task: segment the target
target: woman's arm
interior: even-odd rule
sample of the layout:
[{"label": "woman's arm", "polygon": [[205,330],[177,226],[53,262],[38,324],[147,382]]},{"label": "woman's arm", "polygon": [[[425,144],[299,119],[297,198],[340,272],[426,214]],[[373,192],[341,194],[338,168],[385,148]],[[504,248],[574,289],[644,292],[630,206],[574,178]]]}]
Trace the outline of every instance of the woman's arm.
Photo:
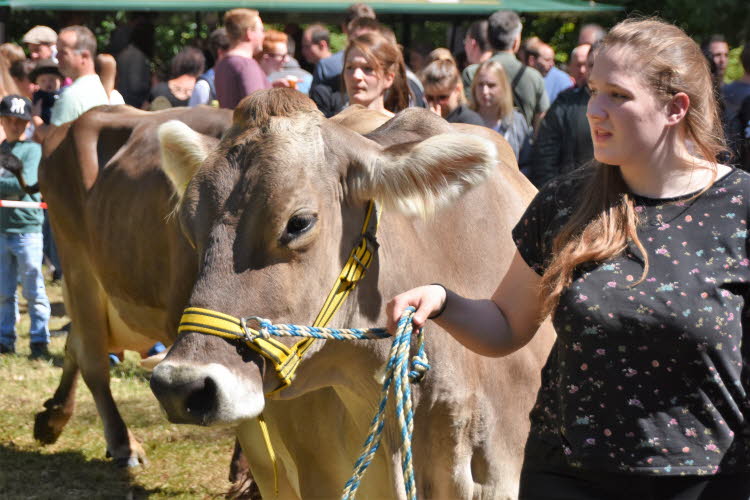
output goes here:
[{"label": "woman's arm", "polygon": [[509,268],[491,299],[469,299],[435,285],[422,286],[408,291],[395,297],[387,304],[388,330],[394,333],[396,323],[406,307],[411,306],[417,308],[412,321],[416,327],[423,326],[429,316],[436,314],[445,305],[445,311],[433,320],[466,347],[479,354],[492,357],[505,356],[521,348],[532,339],[540,324],[541,304],[538,292],[540,276],[527,265],[517,250]]}]

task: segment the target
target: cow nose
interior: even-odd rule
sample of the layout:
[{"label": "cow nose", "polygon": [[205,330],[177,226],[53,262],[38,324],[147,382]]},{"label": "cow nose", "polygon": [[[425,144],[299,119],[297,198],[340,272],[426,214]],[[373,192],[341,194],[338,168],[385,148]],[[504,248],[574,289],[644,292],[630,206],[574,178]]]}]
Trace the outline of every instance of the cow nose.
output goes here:
[{"label": "cow nose", "polygon": [[170,422],[203,425],[210,425],[216,416],[218,404],[218,385],[211,374],[187,373],[180,373],[187,371],[174,366],[160,364],[153,372],[150,383],[152,391],[158,399]]},{"label": "cow nose", "polygon": [[240,376],[234,371],[218,363],[205,364],[186,361],[170,361],[169,357],[156,366],[153,372],[150,383],[152,391],[160,403],[168,419],[174,423],[185,423],[201,425],[232,424],[243,420],[255,418],[262,412],[265,404],[262,379],[257,368],[244,376]]}]

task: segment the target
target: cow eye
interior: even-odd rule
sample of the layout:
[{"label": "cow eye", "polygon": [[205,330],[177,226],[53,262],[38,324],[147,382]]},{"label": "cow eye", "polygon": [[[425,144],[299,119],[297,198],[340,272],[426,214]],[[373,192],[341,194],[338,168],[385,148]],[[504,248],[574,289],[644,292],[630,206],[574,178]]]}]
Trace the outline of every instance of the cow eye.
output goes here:
[{"label": "cow eye", "polygon": [[317,214],[301,214],[292,216],[288,221],[285,232],[284,239],[289,241],[300,236],[310,230],[315,224],[317,220]]}]

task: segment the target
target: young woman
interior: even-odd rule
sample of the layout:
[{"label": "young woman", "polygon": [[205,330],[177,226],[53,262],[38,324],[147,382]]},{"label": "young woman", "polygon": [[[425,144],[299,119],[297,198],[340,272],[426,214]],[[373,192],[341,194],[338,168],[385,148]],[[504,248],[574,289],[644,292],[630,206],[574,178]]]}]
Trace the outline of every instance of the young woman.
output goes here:
[{"label": "young woman", "polygon": [[454,62],[450,60],[443,60],[431,61],[420,74],[424,90],[424,96],[430,110],[452,123],[464,123],[482,126],[484,125],[482,118],[474,111],[468,108],[465,104],[464,92],[460,74]]},{"label": "young woman", "polygon": [[382,111],[389,114],[393,114],[408,107],[410,94],[406,76],[406,72],[401,50],[382,35],[376,32],[368,32],[352,39],[346,49],[344,69],[342,75],[349,104],[359,104],[371,109]]},{"label": "young woman", "polygon": [[387,306],[390,329],[408,304],[418,308],[413,320],[418,327],[431,317],[469,349],[490,356],[501,356],[519,349],[531,339],[543,318],[551,313],[558,337],[543,372],[521,474],[520,497],[526,499],[598,498],[743,499],[750,497],[750,342],[745,333],[750,327],[750,253],[747,234],[750,175],[714,161],[724,144],[707,64],[698,46],[677,27],[655,20],[628,20],[612,28],[597,55],[589,83],[593,92],[587,110],[597,163],[589,169],[568,174],[548,183],[533,201],[512,233],[518,252],[491,300],[469,300],[435,285],[419,287],[394,298]]},{"label": "young woman", "polygon": [[488,60],[480,65],[472,82],[470,108],[475,111],[481,116],[484,125],[498,132],[505,137],[511,146],[522,169],[527,164],[530,157],[533,131],[526,121],[522,114],[513,108],[513,98],[511,88],[502,65],[496,61]]},{"label": "young woman", "polygon": [[168,81],[159,83],[152,87],[145,109],[156,110],[171,107],[187,106],[194,87],[198,77],[204,72],[205,58],[202,52],[194,47],[185,47],[173,57],[170,66],[170,73],[171,77]]}]

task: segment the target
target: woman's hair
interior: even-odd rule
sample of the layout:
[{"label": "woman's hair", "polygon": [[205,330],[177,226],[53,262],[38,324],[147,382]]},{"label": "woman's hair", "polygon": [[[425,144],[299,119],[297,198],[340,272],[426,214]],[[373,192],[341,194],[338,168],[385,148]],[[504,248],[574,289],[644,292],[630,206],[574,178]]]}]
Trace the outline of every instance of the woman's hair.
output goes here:
[{"label": "woman's hair", "polygon": [[[410,92],[406,77],[406,71],[402,53],[398,46],[390,42],[385,36],[375,32],[369,32],[352,39],[347,46],[344,59],[345,65],[350,52],[354,49],[358,49],[369,63],[373,65],[376,71],[382,75],[389,73],[394,73],[393,85],[384,94],[384,108],[395,113],[408,107],[409,103]],[[344,83],[341,88],[346,88]]]},{"label": "woman's hair", "polygon": [[26,59],[25,53],[22,47],[17,44],[8,42],[0,44],[0,54],[5,58],[7,63],[11,66],[17,61],[21,61]]},{"label": "woman's hair", "polygon": [[11,94],[19,94],[19,90],[10,73],[9,69],[9,65],[4,57],[0,56],[0,98],[4,97]]},{"label": "woman's hair", "polygon": [[513,111],[513,97],[511,87],[504,69],[500,63],[492,60],[487,60],[479,66],[476,72],[471,85],[470,100],[470,108],[475,111],[479,111],[479,104],[476,98],[476,91],[479,84],[479,76],[483,71],[494,75],[498,82],[500,88],[500,92],[496,112],[499,119],[504,119],[512,115]]},{"label": "woman's hair", "polygon": [[454,66],[457,66],[456,60],[448,48],[439,47],[431,51],[426,58],[427,64],[437,61],[448,61],[454,64]]},{"label": "woman's hair", "polygon": [[[682,138],[692,144],[691,152],[715,165],[717,155],[725,149],[716,100],[707,63],[698,45],[679,28],[656,19],[629,19],[618,24],[606,35],[597,53],[597,57],[608,51],[618,49],[618,57],[637,61],[638,73],[643,82],[660,101],[666,103],[678,93],[685,93],[689,98],[690,105],[681,124]],[[602,262],[622,252],[631,240],[638,249],[644,262],[644,270],[639,280],[633,286],[643,281],[647,275],[649,266],[648,256],[636,232],[639,222],[632,197],[618,167],[593,162],[592,167],[586,170],[588,175],[580,203],[554,240],[551,259],[541,280],[540,293],[543,315],[553,313],[562,292],[571,282],[576,267],[586,262]]]},{"label": "woman's hair", "polygon": [[454,89],[458,86],[460,95],[458,103],[463,104],[465,101],[461,76],[455,64],[452,60],[443,59],[439,59],[431,62],[421,71],[420,78],[425,89],[430,88],[439,87]]},{"label": "woman's hair", "polygon": [[288,35],[282,32],[275,30],[266,30],[264,36],[264,40],[262,46],[262,53],[270,53],[275,49],[274,45],[278,43],[282,43],[286,45],[288,40]]},{"label": "woman's hair", "polygon": [[205,57],[201,51],[194,47],[184,47],[172,59],[170,67],[170,72],[171,78],[176,78],[183,75],[189,75],[199,77],[204,71],[205,61]]}]

